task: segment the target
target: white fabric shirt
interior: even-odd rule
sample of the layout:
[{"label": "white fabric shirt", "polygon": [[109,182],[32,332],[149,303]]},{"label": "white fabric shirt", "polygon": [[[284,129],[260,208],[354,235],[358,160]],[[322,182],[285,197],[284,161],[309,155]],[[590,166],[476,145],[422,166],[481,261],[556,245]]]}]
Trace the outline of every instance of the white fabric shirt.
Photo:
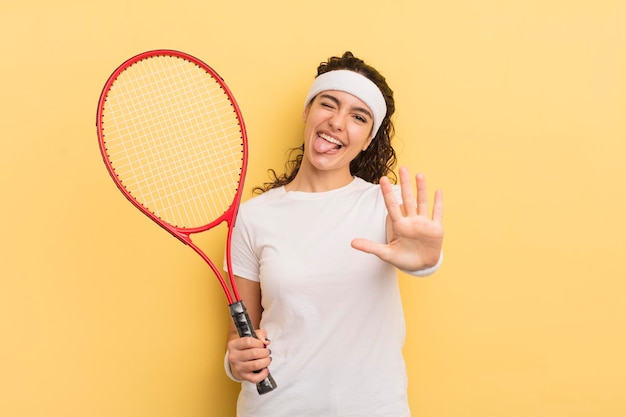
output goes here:
[{"label": "white fabric shirt", "polygon": [[242,204],[233,234],[232,249],[233,273],[243,278],[261,283],[263,313],[261,323],[272,341],[270,370],[278,385],[276,390],[260,396],[254,384],[243,382],[238,401],[238,417],[410,417],[407,396],[407,378],[402,352],[405,336],[405,324],[395,268],[372,255],[353,249],[350,244],[352,239],[361,237],[380,242],[386,242],[385,222],[386,208],[379,187],[356,177],[349,185],[332,191],[319,193],[287,192],[283,187],[271,190]]}]

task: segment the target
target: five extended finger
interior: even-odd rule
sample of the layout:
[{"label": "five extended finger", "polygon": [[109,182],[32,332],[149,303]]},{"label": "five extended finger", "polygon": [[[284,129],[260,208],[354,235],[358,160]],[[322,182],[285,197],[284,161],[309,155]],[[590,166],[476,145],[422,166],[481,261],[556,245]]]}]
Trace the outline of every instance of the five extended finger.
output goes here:
[{"label": "five extended finger", "polygon": [[417,197],[417,214],[424,216],[428,216],[428,196],[426,182],[425,178],[423,174],[417,174],[415,178],[416,179]]},{"label": "five extended finger", "polygon": [[389,179],[386,177],[382,177],[380,180],[380,184],[381,190],[386,207],[389,215],[392,220],[396,220],[402,217],[402,210],[397,200]]},{"label": "five extended finger", "polygon": [[434,204],[433,209],[433,213],[432,215],[434,220],[441,223],[443,220],[443,194],[441,190],[437,189],[435,193]]},{"label": "five extended finger", "polygon": [[401,191],[402,202],[404,210],[405,215],[410,216],[414,215],[419,214],[419,209],[418,209],[413,191],[410,174],[408,169],[402,166],[399,170]]}]

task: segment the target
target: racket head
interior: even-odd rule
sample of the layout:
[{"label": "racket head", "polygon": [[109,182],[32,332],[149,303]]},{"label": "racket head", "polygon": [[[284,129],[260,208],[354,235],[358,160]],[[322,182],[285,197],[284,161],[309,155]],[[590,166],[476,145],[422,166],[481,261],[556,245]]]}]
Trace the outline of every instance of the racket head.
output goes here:
[{"label": "racket head", "polygon": [[189,244],[191,234],[207,230],[225,221],[229,224],[229,235],[235,220],[245,178],[248,151],[246,130],[240,109],[231,91],[216,71],[201,60],[183,52],[171,50],[154,50],[141,53],[127,60],[114,71],[105,84],[98,103],[97,122],[98,139],[102,156],[112,178],[125,197],[147,216],[178,238]]}]

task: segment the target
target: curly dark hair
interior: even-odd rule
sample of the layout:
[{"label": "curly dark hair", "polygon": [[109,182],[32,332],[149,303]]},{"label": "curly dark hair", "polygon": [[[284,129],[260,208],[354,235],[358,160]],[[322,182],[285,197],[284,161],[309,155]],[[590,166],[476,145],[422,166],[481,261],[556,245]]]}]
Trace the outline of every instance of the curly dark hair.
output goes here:
[{"label": "curly dark hair", "polygon": [[[334,56],[319,65],[317,69],[317,76],[330,71],[344,69],[356,72],[370,79],[380,90],[383,96],[388,110],[376,135],[367,149],[359,154],[350,164],[351,175],[359,177],[369,182],[377,184],[382,176],[388,176],[394,184],[397,180],[393,169],[397,161],[395,151],[390,143],[395,132],[391,117],[395,111],[395,104],[393,92],[382,75],[374,68],[355,56],[349,50],[340,57]],[[289,158],[285,165],[285,172],[279,176],[274,169],[267,170],[272,180],[256,187],[252,191],[258,194],[289,184],[295,177],[301,165],[304,149],[304,144],[299,147],[293,148],[289,151]]]}]

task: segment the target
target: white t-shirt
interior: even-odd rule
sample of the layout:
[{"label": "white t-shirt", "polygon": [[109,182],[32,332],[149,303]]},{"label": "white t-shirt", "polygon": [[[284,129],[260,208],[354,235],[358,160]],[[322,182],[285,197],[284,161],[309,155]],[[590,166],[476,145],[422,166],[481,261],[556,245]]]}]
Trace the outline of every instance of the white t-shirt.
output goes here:
[{"label": "white t-shirt", "polygon": [[402,352],[405,336],[405,325],[396,269],[375,256],[353,249],[350,244],[352,239],[360,237],[379,242],[386,242],[385,221],[387,212],[379,186],[356,177],[349,185],[332,191],[319,193],[287,192],[283,187],[271,190],[242,204],[233,234],[232,259],[234,275],[261,283],[263,313],[261,323],[272,341],[270,370],[278,385],[276,390],[259,396],[254,385],[244,381],[238,401],[238,417],[410,417],[407,396],[407,378]]}]

